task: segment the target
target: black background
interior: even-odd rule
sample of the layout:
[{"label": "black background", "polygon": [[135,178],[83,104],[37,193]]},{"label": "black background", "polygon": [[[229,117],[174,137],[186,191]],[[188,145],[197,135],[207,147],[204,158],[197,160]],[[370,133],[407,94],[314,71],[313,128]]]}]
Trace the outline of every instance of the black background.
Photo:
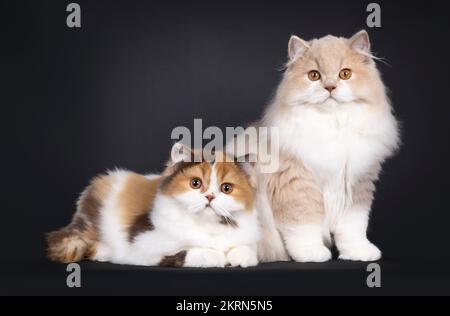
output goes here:
[{"label": "black background", "polygon": [[[366,5],[372,1],[274,1],[218,1],[78,1],[82,9],[82,29],[69,29],[66,25],[66,6],[70,1],[19,1],[0,1],[0,85],[2,165],[1,256],[3,280],[0,294],[75,294],[65,289],[65,267],[46,263],[44,234],[68,223],[74,210],[74,201],[92,176],[111,168],[122,167],[139,172],[156,172],[161,170],[173,142],[169,136],[175,126],[193,126],[193,118],[202,118],[205,126],[243,126],[259,118],[281,77],[280,68],[285,61],[288,40],[292,33],[307,39],[333,34],[347,37],[366,27]],[[371,224],[370,237],[383,251],[392,282],[386,281],[387,294],[450,292],[438,267],[450,258],[448,250],[450,215],[448,199],[449,163],[449,72],[448,13],[441,1],[378,1],[382,7],[382,29],[368,29],[376,55],[387,60],[378,65],[389,88],[397,117],[401,120],[403,145],[398,155],[385,166],[377,194]],[[127,294],[270,294],[347,293],[357,293],[364,284],[351,286],[341,285],[332,279],[358,280],[366,265],[338,262],[322,265],[268,265],[248,272],[200,271],[194,273],[169,270],[122,268],[105,265],[88,264],[86,269],[94,271],[91,280],[102,278],[76,294]],[[177,272],[186,283],[165,288],[155,283],[149,288],[123,277],[132,270],[137,280],[149,273],[163,280],[170,275],[177,284]],[[227,283],[219,290],[207,292],[206,280],[227,279],[227,272],[249,281],[240,292],[234,292],[233,283]],[[298,280],[301,285],[282,283],[286,280]],[[270,280],[262,287],[254,280]],[[99,276],[112,270],[115,277]],[[407,277],[400,272],[405,268],[410,269]],[[350,277],[341,271],[356,271]]]}]

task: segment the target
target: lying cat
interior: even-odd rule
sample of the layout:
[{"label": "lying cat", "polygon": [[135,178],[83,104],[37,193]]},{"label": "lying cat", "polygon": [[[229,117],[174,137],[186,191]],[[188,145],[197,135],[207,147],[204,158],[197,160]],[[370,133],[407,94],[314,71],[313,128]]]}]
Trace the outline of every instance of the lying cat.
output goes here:
[{"label": "lying cat", "polygon": [[253,190],[248,173],[250,166],[223,159],[224,155],[216,153],[212,161],[193,162],[194,152],[180,144],[173,146],[171,161],[162,175],[146,176],[119,170],[95,178],[82,194],[78,202],[78,209],[71,222],[68,226],[48,235],[48,256],[51,260],[65,263],[79,261],[85,259],[123,264],[152,266],[156,265],[182,267],[224,267],[228,265],[246,267],[257,265],[257,245],[259,237],[258,224],[253,202]]}]

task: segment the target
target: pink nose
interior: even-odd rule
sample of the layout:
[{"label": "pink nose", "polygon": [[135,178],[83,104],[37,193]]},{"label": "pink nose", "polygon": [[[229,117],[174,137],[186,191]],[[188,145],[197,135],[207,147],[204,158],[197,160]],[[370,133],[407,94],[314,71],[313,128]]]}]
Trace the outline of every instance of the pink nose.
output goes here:
[{"label": "pink nose", "polygon": [[213,195],[207,195],[206,197],[208,200],[210,202],[215,199],[215,196]]},{"label": "pink nose", "polygon": [[323,87],[330,92],[330,93],[337,88],[335,87],[337,86],[332,85],[328,85],[328,86]]}]

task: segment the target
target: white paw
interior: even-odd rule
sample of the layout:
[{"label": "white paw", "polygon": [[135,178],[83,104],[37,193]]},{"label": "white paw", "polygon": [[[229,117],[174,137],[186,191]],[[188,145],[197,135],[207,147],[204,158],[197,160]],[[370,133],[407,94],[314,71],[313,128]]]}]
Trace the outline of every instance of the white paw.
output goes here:
[{"label": "white paw", "polygon": [[224,253],[215,250],[199,248],[195,248],[188,251],[185,260],[184,266],[186,267],[207,268],[211,268],[216,267],[221,268],[225,267],[226,263],[226,258]]},{"label": "white paw", "polygon": [[317,245],[315,246],[303,246],[292,249],[289,250],[289,253],[293,260],[297,262],[306,263],[310,262],[313,263],[318,263],[325,262],[331,260],[332,256],[331,252],[328,248],[323,245]]},{"label": "white paw", "polygon": [[94,261],[103,262],[108,262],[112,260],[112,252],[110,248],[100,244],[96,246],[96,252],[93,258]]},{"label": "white paw", "polygon": [[345,247],[341,247],[339,259],[343,260],[356,261],[368,262],[377,261],[381,259],[382,255],[381,251],[373,244],[369,242],[362,243],[345,245]]},{"label": "white paw", "polygon": [[245,268],[254,266],[258,265],[258,260],[256,251],[254,251],[249,247],[248,247],[242,246],[244,247],[240,247],[232,248],[227,254],[227,259],[229,264],[233,267],[240,267]]}]

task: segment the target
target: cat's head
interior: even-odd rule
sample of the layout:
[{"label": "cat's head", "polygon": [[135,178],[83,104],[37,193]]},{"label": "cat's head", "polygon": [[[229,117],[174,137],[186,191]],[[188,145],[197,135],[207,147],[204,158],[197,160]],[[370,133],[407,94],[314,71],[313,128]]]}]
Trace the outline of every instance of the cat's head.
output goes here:
[{"label": "cat's head", "polygon": [[385,95],[385,90],[370,50],[370,40],[366,31],[361,31],[349,39],[329,36],[307,42],[296,36],[291,37],[288,50],[289,59],[283,83],[283,96],[287,104],[294,106],[301,105],[324,106],[354,103],[376,104],[382,102]]},{"label": "cat's head", "polygon": [[253,208],[254,190],[251,184],[250,175],[252,166],[248,163],[239,163],[220,152],[213,153],[205,157],[202,151],[193,151],[189,148],[180,144],[175,144],[172,150],[172,156],[167,168],[164,173],[165,178],[161,185],[161,193],[171,198],[179,204],[185,210],[194,214],[198,214],[202,212],[207,212],[216,214],[219,218],[228,219],[232,219],[235,212],[251,212]]}]

